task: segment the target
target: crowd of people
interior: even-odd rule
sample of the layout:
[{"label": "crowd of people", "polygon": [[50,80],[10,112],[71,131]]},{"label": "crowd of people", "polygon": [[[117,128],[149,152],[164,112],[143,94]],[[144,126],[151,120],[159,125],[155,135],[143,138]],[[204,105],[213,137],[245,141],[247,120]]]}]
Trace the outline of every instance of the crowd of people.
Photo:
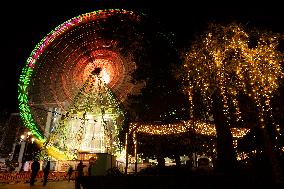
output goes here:
[{"label": "crowd of people", "polygon": [[[83,176],[94,176],[95,174],[95,164],[96,160],[93,158],[91,158],[89,162],[89,166],[83,164],[83,162],[81,159],[77,166],[77,171],[76,175],[75,184],[76,188],[81,188],[79,187],[83,186],[82,180]],[[40,169],[40,164],[38,160],[39,159],[34,159],[33,164],[32,162],[31,166],[30,185],[32,186],[35,184],[36,178]],[[43,186],[46,186],[48,181],[48,176],[50,172],[51,168],[50,161],[47,161],[43,169]],[[70,183],[73,173],[74,173],[74,169],[71,164],[69,167],[66,173],[66,177],[65,177]]]}]

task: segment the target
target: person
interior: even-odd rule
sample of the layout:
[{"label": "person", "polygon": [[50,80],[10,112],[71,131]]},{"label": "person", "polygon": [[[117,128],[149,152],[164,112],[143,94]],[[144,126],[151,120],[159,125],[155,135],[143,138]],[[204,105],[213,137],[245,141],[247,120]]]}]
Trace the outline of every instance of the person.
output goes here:
[{"label": "person", "polygon": [[96,158],[92,157],[89,159],[89,163],[88,174],[90,176],[95,176],[95,168]]},{"label": "person", "polygon": [[80,189],[81,185],[82,186],[84,187],[82,182],[82,178],[84,175],[84,167],[87,165],[84,165],[82,160],[80,160],[79,164],[77,166],[77,177],[75,183],[76,181],[76,189]]},{"label": "person", "polygon": [[35,182],[35,179],[37,175],[40,168],[40,164],[36,158],[31,165],[31,172],[30,185],[33,186]]},{"label": "person", "polygon": [[94,162],[90,162],[89,164],[88,173],[89,176],[95,176],[95,166]]},{"label": "person", "polygon": [[44,175],[43,176],[43,185],[44,187],[47,183],[48,177],[50,170],[50,161],[47,161],[47,163],[43,171]]},{"label": "person", "polygon": [[73,172],[73,168],[70,164],[67,172],[68,177],[68,181],[69,183]]},{"label": "person", "polygon": [[88,175],[88,166],[84,166],[83,171],[83,175],[86,176]]}]

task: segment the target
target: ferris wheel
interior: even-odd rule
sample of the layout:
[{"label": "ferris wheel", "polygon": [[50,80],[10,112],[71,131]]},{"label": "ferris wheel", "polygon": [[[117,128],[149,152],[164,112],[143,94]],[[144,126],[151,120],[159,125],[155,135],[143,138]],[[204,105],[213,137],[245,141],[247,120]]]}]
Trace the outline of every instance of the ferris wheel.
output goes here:
[{"label": "ferris wheel", "polygon": [[136,69],[135,60],[131,52],[135,49],[135,45],[140,46],[143,37],[138,28],[141,16],[131,11],[112,9],[108,10],[102,10],[80,15],[69,20],[58,26],[39,42],[28,59],[19,79],[18,92],[20,115],[25,125],[33,134],[40,145],[50,148],[50,155],[59,159],[73,159],[75,152],[103,152],[110,149],[115,153],[118,143],[118,131],[122,129],[125,118],[123,107],[128,94],[135,92],[140,85],[134,85],[131,81],[131,75]]}]

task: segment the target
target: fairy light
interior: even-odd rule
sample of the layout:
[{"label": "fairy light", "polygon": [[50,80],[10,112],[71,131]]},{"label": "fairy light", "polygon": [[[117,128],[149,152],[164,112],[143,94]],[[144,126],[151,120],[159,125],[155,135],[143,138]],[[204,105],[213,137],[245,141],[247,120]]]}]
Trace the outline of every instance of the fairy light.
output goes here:
[{"label": "fairy light", "polygon": [[241,138],[245,136],[250,130],[251,129],[245,128],[232,128],[230,129],[233,134],[233,137],[236,138]]},{"label": "fairy light", "polygon": [[[179,123],[173,124],[148,124],[134,123],[130,123],[129,132],[130,133],[134,132],[146,134],[151,135],[172,135],[179,134],[192,131],[194,130],[196,134],[199,134],[209,136],[216,136],[216,132],[215,125],[211,123],[207,123],[199,121],[194,121],[194,122],[191,120],[187,121],[180,121]],[[249,131],[251,129],[243,128],[232,128],[231,131],[233,137],[236,138],[241,138],[246,135]]]},{"label": "fairy light", "polygon": [[[273,93],[278,89],[280,81],[284,78],[284,74],[281,65],[283,58],[283,54],[277,50],[279,41],[284,38],[280,34],[269,32],[258,32],[259,39],[256,47],[249,47],[250,33],[246,32],[239,24],[233,24],[226,26],[215,25],[211,24],[210,31],[205,32],[201,39],[193,43],[190,50],[185,55],[184,68],[187,74],[183,81],[185,86],[191,86],[184,89],[188,91],[190,104],[193,98],[192,90],[199,90],[206,106],[206,114],[210,113],[212,105],[207,103],[211,100],[211,96],[217,88],[220,92],[223,108],[223,112],[226,118],[227,125],[230,126],[233,117],[239,125],[243,122],[242,115],[237,97],[240,94],[246,94],[254,101],[258,109],[258,118],[261,128],[265,128],[265,117],[273,118],[271,109],[270,101]],[[230,116],[231,108],[234,109],[234,116]],[[279,127],[274,123],[279,136]],[[234,106],[229,107],[229,103]]]},{"label": "fairy light", "polygon": [[[156,135],[156,136],[171,135],[176,135],[188,132],[190,132],[194,131],[195,134],[203,135],[207,136],[216,137],[216,132],[215,125],[211,123],[208,123],[200,121],[186,120],[188,121],[181,121],[177,123],[173,124],[143,124],[135,122],[130,123],[129,130],[130,131],[126,134],[125,143],[127,148],[128,140],[128,135],[132,135],[132,139],[134,146],[134,155],[136,156],[137,152],[137,148],[138,140],[137,134]],[[234,139],[233,142],[234,148],[237,148],[237,141],[244,136],[250,131],[250,129],[244,128],[231,128],[231,132]],[[213,144],[213,146],[213,152],[217,152]]]},{"label": "fairy light", "polygon": [[[236,155],[236,159],[239,161],[244,160],[249,158],[249,153],[242,152],[238,152]],[[252,151],[251,153],[253,153]]]}]

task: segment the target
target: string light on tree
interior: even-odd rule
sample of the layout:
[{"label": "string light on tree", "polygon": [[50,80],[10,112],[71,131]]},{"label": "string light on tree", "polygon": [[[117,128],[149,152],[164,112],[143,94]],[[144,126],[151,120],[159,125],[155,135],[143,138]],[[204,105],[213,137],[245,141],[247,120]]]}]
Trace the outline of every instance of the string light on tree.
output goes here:
[{"label": "string light on tree", "polygon": [[[184,57],[184,68],[187,74],[184,78],[185,91],[189,94],[189,98],[190,104],[193,104],[193,95],[196,91],[200,91],[203,100],[205,104],[205,115],[203,119],[208,120],[208,115],[212,115],[212,95],[216,90],[220,91],[221,98],[223,106],[223,112],[226,118],[226,122],[229,127],[234,120],[238,124],[242,124],[243,120],[238,97],[241,93],[250,97],[254,102],[258,108],[258,119],[262,128],[265,126],[265,116],[272,118],[272,110],[270,101],[274,92],[278,89],[280,82],[284,75],[281,65],[283,59],[283,55],[278,49],[279,41],[284,38],[280,34],[269,32],[261,32],[249,33],[245,31],[241,25],[233,23],[227,26],[216,25],[214,24],[210,25],[209,30],[194,43]],[[257,34],[257,44],[253,46],[251,35]],[[192,118],[194,113],[192,109],[190,113]],[[276,126],[279,133],[280,128]]]}]

